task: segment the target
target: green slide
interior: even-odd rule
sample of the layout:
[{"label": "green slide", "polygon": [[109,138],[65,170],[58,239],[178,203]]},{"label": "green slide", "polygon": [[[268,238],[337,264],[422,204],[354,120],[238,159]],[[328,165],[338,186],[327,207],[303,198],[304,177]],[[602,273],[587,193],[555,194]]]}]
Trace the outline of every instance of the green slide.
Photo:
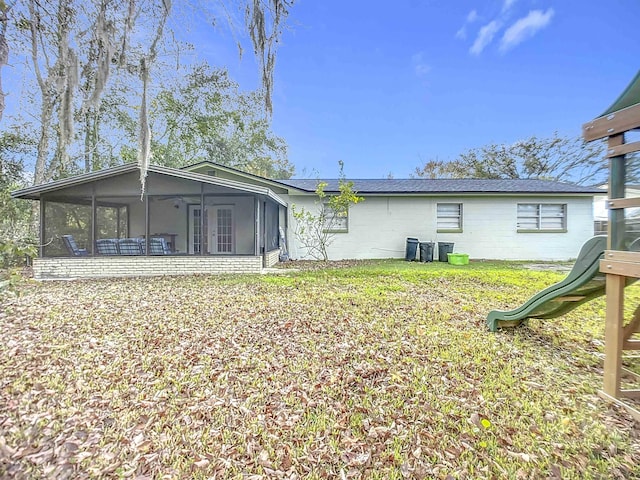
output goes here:
[{"label": "green slide", "polygon": [[590,239],[584,244],[570,273],[565,279],[539,292],[518,308],[510,311],[492,311],[488,314],[487,321],[488,326],[491,331],[496,331],[499,327],[516,326],[529,318],[535,318],[546,319],[561,316],[580,305],[605,293],[605,275],[599,272],[599,262],[603,258],[606,247],[607,236],[597,236]]}]

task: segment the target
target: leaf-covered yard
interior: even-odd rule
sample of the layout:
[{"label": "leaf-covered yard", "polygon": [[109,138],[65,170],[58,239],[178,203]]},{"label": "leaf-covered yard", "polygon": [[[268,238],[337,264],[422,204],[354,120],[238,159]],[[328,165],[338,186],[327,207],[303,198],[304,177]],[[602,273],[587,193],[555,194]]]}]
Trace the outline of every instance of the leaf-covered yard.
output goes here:
[{"label": "leaf-covered yard", "polygon": [[528,327],[495,334],[488,332],[483,321],[492,308],[514,308],[531,294],[563,277],[563,273],[531,270],[510,263],[475,263],[466,267],[384,261],[259,276],[188,277],[36,283],[27,281],[0,295],[0,477],[17,478],[385,478],[640,478],[640,428],[630,417],[600,400],[604,301],[597,300],[556,321],[532,321]]}]

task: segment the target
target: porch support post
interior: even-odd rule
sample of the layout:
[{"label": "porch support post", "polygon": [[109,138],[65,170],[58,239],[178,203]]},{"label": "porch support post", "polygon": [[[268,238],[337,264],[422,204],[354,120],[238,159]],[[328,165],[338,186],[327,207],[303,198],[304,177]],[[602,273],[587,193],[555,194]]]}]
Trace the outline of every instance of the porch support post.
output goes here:
[{"label": "porch support post", "polygon": [[254,226],[254,253],[257,257],[259,254],[259,245],[260,241],[259,237],[260,215],[260,203],[257,197],[258,196],[254,196],[254,221],[255,219]]},{"label": "porch support post", "polygon": [[267,203],[265,199],[262,203],[262,215],[261,232],[263,249],[262,253],[264,258],[266,257],[267,249],[267,244],[266,213],[266,207]]},{"label": "porch support post", "polygon": [[40,215],[39,221],[40,237],[39,252],[39,256],[41,259],[44,255],[44,246],[46,242],[45,235],[45,205],[46,201],[42,195],[40,198],[40,212],[39,217]]},{"label": "porch support post", "polygon": [[120,223],[121,211],[120,213],[121,207],[117,207],[116,212],[116,236],[117,238],[121,238],[120,231]]},{"label": "porch support post", "polygon": [[149,199],[147,191],[148,185],[148,177],[147,179],[147,185],[145,186],[145,190],[143,195],[145,207],[145,256],[149,256],[150,234],[150,210]]},{"label": "porch support post", "polygon": [[92,184],[92,199],[91,197],[92,205],[91,228],[90,236],[91,256],[95,256],[96,252],[95,253],[95,248],[97,232],[97,227],[96,223],[97,215],[96,190],[96,184],[94,181]]},{"label": "porch support post", "polygon": [[[609,199],[619,199],[625,197],[626,164],[624,155],[610,158]],[[609,212],[609,225],[608,248],[614,250],[623,250],[624,240],[625,221],[624,216],[624,209],[611,209]],[[608,142],[609,148],[624,144],[624,134],[619,134],[609,138]]]},{"label": "porch support post", "polygon": [[205,232],[204,226],[205,214],[204,205],[205,201],[204,192],[204,185],[202,182],[200,185],[201,189],[200,196],[200,220],[199,218],[200,226],[200,248],[199,255],[204,255],[205,245]]},{"label": "porch support post", "polygon": [[606,311],[605,334],[604,382],[603,389],[605,394],[615,398],[620,398],[620,383],[622,368],[622,364],[621,359],[623,347],[623,325],[624,303],[624,290],[626,282],[626,277],[621,275],[606,274]]}]

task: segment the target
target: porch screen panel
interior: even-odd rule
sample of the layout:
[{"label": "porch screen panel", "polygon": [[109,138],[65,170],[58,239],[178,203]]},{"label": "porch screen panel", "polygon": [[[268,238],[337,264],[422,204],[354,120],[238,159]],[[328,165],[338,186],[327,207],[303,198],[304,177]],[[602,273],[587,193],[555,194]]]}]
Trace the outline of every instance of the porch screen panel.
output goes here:
[{"label": "porch screen panel", "polygon": [[279,233],[278,229],[279,223],[279,209],[277,205],[270,202],[266,204],[265,218],[266,238],[266,243],[265,247],[267,252],[277,249],[279,246]]},{"label": "porch screen panel", "polygon": [[98,205],[96,213],[96,219],[97,239],[110,238],[124,238],[127,234],[127,207],[125,206],[120,207],[112,206],[102,206]]},{"label": "porch screen panel", "polygon": [[43,250],[44,256],[71,256],[64,244],[62,238],[63,235],[72,235],[79,248],[85,248],[89,252],[93,251],[90,243],[92,219],[92,210],[90,199],[82,199],[82,204],[78,203],[76,204],[61,202],[45,201],[44,208],[44,215]]}]

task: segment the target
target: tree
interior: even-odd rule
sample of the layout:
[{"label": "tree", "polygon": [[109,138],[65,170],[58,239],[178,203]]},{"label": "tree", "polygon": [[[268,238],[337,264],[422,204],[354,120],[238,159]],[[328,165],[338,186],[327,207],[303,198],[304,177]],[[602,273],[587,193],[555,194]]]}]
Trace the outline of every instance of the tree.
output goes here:
[{"label": "tree", "polygon": [[[33,106],[39,110],[38,146],[33,183],[38,184],[76,170],[76,162],[84,160],[84,171],[91,169],[91,159],[97,139],[97,118],[103,95],[107,88],[115,66],[124,72],[132,69],[138,71],[147,36],[138,34],[157,22],[161,26],[166,21],[168,0],[149,0],[122,2],[107,0],[95,0],[84,2],[77,0],[59,0],[52,2],[41,2],[37,0],[27,0],[11,11],[17,41],[24,46],[30,60],[30,68],[39,92],[33,99]],[[135,38],[146,39],[139,42],[132,42],[134,26],[139,30]],[[161,8],[154,8],[158,2]]]},{"label": "tree", "polygon": [[32,155],[35,149],[35,141],[25,136],[19,131],[9,131],[0,132],[0,267],[4,268],[16,264],[22,260],[26,254],[34,256],[36,252],[36,242],[35,237],[30,228],[30,205],[25,202],[18,202],[11,200],[10,191],[27,186],[24,169],[24,158]]},{"label": "tree", "polygon": [[502,144],[492,144],[465,152],[451,162],[432,160],[415,169],[415,176],[434,178],[482,178],[505,179],[534,179],[566,181],[578,184],[598,184],[606,182],[608,173],[608,162],[604,155],[604,145],[596,143],[586,143],[580,138],[573,139],[556,135],[549,138],[538,138],[534,136],[510,145]]},{"label": "tree", "polygon": [[[109,127],[113,105],[102,101],[114,97],[114,84],[129,111],[137,113],[137,149],[142,180],[152,154],[151,133],[148,114],[152,93],[151,86],[171,69],[157,67],[171,57],[179,65],[179,52],[183,47],[176,42],[172,29],[173,10],[171,0],[130,0],[121,2],[110,0],[57,0],[50,2],[26,0],[7,10],[0,0],[0,14],[10,13],[10,21],[2,23],[13,27],[13,35],[28,53],[30,68],[37,88],[33,103],[39,112],[38,131],[38,151],[35,164],[34,184],[81,170],[90,171],[114,160],[114,149],[105,144],[104,137],[118,138],[117,133],[109,134],[103,123]],[[243,0],[235,4],[244,16],[244,25],[260,67],[264,109],[270,115],[272,107],[271,96],[277,44],[292,0]],[[4,58],[0,44],[0,67]],[[223,2],[224,12],[232,12]],[[4,30],[0,28],[0,43]]]},{"label": "tree", "polygon": [[[164,88],[149,102],[149,121],[152,137],[151,146],[156,164],[179,167],[205,160],[210,160],[254,174],[271,178],[289,178],[293,173],[293,166],[287,160],[286,142],[271,132],[269,120],[262,114],[264,91],[241,93],[237,83],[230,79],[225,69],[212,70],[208,65],[199,65],[183,78]],[[124,122],[131,125],[133,121],[129,119]]]},{"label": "tree", "polygon": [[459,165],[456,161],[448,162],[437,158],[426,161],[421,167],[416,167],[414,171],[410,176],[413,178],[428,178],[432,179],[441,178],[463,178],[464,176],[463,172],[458,172]]},{"label": "tree", "polygon": [[307,253],[315,259],[325,261],[329,260],[328,247],[334,242],[336,233],[344,228],[343,223],[347,218],[350,205],[360,203],[364,198],[357,195],[353,188],[353,182],[346,180],[344,173],[344,161],[339,161],[340,171],[338,181],[338,194],[330,195],[325,192],[328,183],[319,180],[315,191],[317,198],[315,202],[315,212],[308,210],[303,207],[299,208],[292,204],[292,213],[296,221],[294,233]]},{"label": "tree", "polygon": [[[0,0],[0,69],[9,62],[9,48],[6,37],[6,34],[8,19],[7,13],[9,9],[4,0]],[[5,94],[2,89],[1,74],[0,77],[0,121],[2,119],[5,108]]]}]

